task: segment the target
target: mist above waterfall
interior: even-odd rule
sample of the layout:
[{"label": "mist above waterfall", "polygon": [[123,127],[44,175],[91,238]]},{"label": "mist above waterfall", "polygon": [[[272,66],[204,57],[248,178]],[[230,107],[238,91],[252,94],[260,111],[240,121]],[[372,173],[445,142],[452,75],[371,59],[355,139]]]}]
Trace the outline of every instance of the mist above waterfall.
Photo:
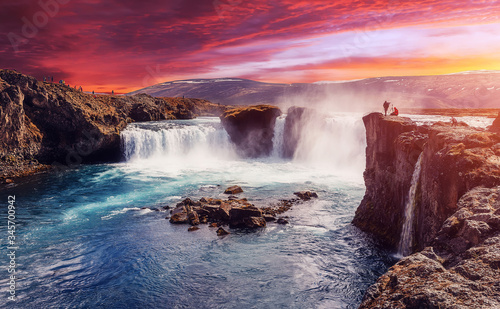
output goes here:
[{"label": "mist above waterfall", "polygon": [[292,157],[295,162],[317,168],[330,170],[334,173],[352,177],[361,177],[365,167],[365,150],[366,144],[365,133],[361,114],[342,113],[338,113],[324,117],[312,116],[306,117],[302,120],[303,124],[302,129],[299,133],[299,137],[296,150]]},{"label": "mist above waterfall", "polygon": [[[202,118],[194,120],[154,122],[150,123],[137,123],[129,125],[121,134],[122,144],[122,150],[125,161],[160,168],[167,166],[174,168],[192,168],[196,166],[210,167],[215,165],[222,166],[229,161],[241,161],[250,159],[239,157],[227,133],[222,127],[218,118]],[[287,115],[280,116],[275,122],[272,153],[267,157],[259,158],[254,160],[271,163],[275,162],[288,163],[360,180],[365,166],[364,148],[366,144],[361,114],[339,113],[327,117],[315,118],[306,118],[302,120],[303,127],[300,131],[296,147],[290,157],[284,157],[283,152],[285,133],[285,124]]]}]

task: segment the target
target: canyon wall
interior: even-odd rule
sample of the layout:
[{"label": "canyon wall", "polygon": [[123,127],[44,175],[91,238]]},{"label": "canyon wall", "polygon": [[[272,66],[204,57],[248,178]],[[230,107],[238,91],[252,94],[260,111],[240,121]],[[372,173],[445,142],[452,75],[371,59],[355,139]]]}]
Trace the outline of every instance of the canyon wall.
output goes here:
[{"label": "canyon wall", "polygon": [[500,305],[500,287],[495,279],[499,274],[500,252],[498,242],[500,235],[500,203],[498,197],[500,186],[500,137],[493,127],[488,131],[469,127],[463,123],[453,126],[449,123],[437,123],[431,126],[418,126],[409,119],[400,117],[385,117],[381,114],[375,113],[364,117],[367,138],[365,182],[366,194],[355,215],[353,224],[372,235],[393,249],[397,248],[405,218],[404,214],[412,177],[418,157],[422,155],[420,176],[416,188],[411,250],[414,254],[404,258],[394,266],[367,291],[361,308],[490,308]]}]

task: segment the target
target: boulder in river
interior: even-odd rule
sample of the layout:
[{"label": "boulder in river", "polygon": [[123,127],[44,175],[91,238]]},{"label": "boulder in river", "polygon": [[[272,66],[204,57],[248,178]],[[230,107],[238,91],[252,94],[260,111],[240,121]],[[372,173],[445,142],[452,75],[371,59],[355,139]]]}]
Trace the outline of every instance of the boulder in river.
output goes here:
[{"label": "boulder in river", "polygon": [[274,128],[277,117],[281,115],[281,111],[278,107],[269,105],[257,105],[232,109],[225,111],[220,117],[222,124],[229,135],[232,141],[236,146],[239,153],[246,157],[256,157],[267,156],[271,153],[273,146],[272,140],[274,135]]},{"label": "boulder in river", "polygon": [[219,236],[224,236],[230,234],[230,233],[223,228],[221,227],[220,226],[216,232],[218,237]]},{"label": "boulder in river", "polygon": [[235,194],[242,193],[243,191],[243,189],[239,186],[235,185],[227,188],[224,192],[225,194],[229,194],[233,195]]},{"label": "boulder in river", "polygon": [[301,192],[296,192],[293,194],[297,196],[302,200],[310,200],[312,198],[318,198],[318,197],[317,193],[310,191],[299,191]]}]

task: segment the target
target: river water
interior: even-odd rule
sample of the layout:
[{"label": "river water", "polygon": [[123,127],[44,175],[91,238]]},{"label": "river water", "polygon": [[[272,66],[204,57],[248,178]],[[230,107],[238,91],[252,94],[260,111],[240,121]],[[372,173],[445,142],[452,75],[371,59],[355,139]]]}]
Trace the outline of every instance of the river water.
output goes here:
[{"label": "river water", "polygon": [[[273,153],[268,158],[248,159],[238,157],[226,133],[216,118],[131,124],[122,134],[123,162],[79,167],[68,171],[37,176],[3,189],[0,195],[3,199],[1,230],[3,268],[0,278],[0,307],[11,308],[357,308],[365,291],[394,262],[388,253],[376,246],[371,239],[350,224],[365,191],[362,175],[364,169],[366,140],[361,115],[337,114],[312,127],[302,137],[294,158],[285,160],[281,156],[284,116],[277,120]],[[257,206],[265,206],[278,200],[291,198],[296,190],[315,190],[320,198],[293,207],[286,215],[290,224],[282,225],[271,223],[259,230],[229,229],[230,235],[218,238],[214,228],[202,225],[199,231],[187,232],[187,226],[170,224],[165,218],[167,213],[148,209],[174,205],[187,197],[194,199],[209,197],[224,198],[223,190],[230,185],[239,185],[245,190],[241,195]],[[8,301],[7,212],[8,195],[16,195],[16,204],[16,301]]]}]

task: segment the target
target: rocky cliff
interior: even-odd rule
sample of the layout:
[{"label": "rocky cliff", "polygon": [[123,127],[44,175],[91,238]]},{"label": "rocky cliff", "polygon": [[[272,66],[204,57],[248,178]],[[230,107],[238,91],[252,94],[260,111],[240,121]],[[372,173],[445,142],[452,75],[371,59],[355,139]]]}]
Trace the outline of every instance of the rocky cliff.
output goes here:
[{"label": "rocky cliff", "polygon": [[490,126],[490,131],[496,132],[500,132],[500,112],[497,117],[494,121],[491,127]]},{"label": "rocky cliff", "polygon": [[367,140],[367,164],[365,174],[366,194],[356,213],[353,224],[370,233],[393,248],[397,248],[405,218],[405,208],[415,166],[421,155],[420,172],[415,188],[412,236],[410,249],[415,253],[403,259],[394,266],[367,291],[361,308],[491,308],[500,305],[500,287],[495,279],[499,274],[500,250],[498,243],[500,232],[500,216],[498,194],[500,187],[500,136],[494,132],[471,128],[464,124],[453,126],[447,123],[438,123],[432,126],[417,126],[409,119],[398,117],[386,117],[376,112],[364,117]]},{"label": "rocky cliff", "polygon": [[0,180],[25,175],[44,168],[51,164],[65,166],[88,162],[117,161],[120,155],[120,131],[130,122],[169,119],[185,119],[203,115],[219,116],[226,107],[203,100],[174,98],[157,98],[144,94],[124,96],[90,95],[61,84],[47,83],[38,81],[34,78],[11,70],[0,70]]},{"label": "rocky cliff", "polygon": [[255,157],[266,156],[271,153],[273,145],[274,128],[277,117],[281,115],[281,111],[278,107],[267,105],[258,105],[254,106],[232,109],[225,111],[220,117],[222,123],[229,135],[232,141],[236,146],[239,154],[248,157]]}]

